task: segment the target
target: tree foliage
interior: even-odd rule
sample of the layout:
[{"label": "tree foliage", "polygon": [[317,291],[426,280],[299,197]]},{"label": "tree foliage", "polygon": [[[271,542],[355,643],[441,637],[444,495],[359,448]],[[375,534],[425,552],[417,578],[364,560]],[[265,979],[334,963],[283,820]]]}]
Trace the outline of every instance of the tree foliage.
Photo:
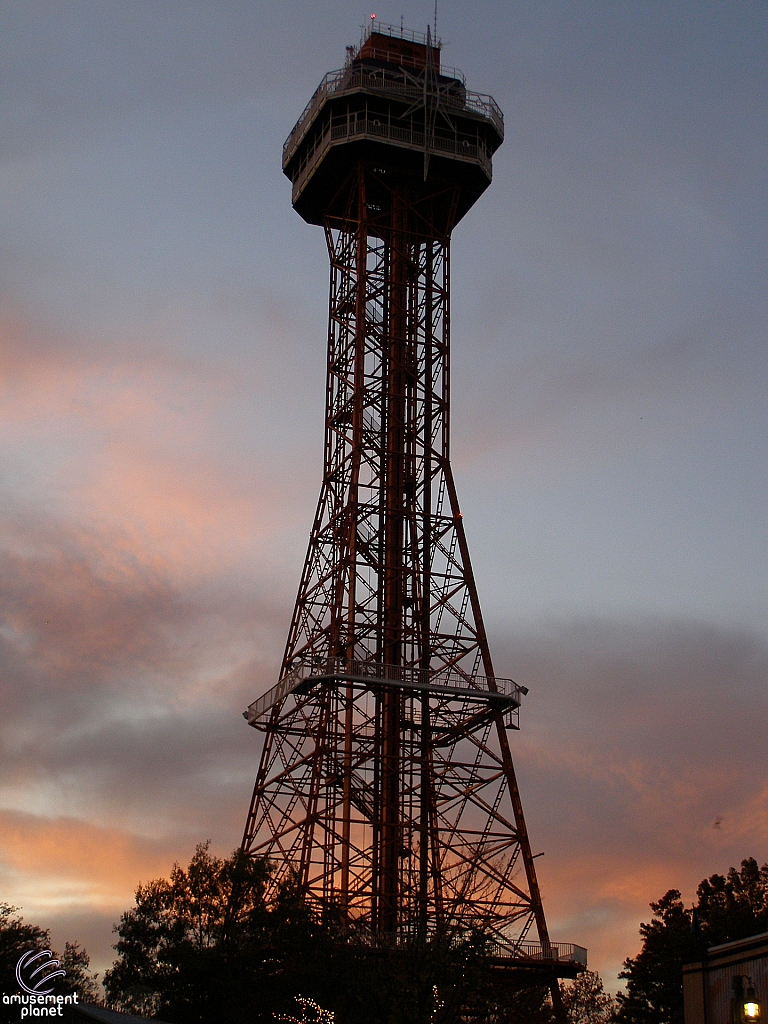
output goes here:
[{"label": "tree foliage", "polygon": [[252,981],[251,960],[268,944],[265,932],[267,921],[263,895],[267,873],[266,864],[237,855],[226,861],[210,855],[207,844],[198,846],[187,870],[175,865],[169,879],[157,879],[137,887],[134,907],[123,915],[118,926],[117,959],[103,979],[108,1001],[131,1013],[148,1016],[171,1016],[174,1021],[204,1021],[213,1016],[226,1020],[229,1006],[238,1000],[243,984]]},{"label": "tree foliage", "polygon": [[699,883],[695,908],[697,927],[693,928],[693,909],[685,908],[679,890],[670,890],[657,902],[650,905],[653,912],[652,921],[641,924],[642,948],[636,957],[626,960],[620,977],[627,981],[626,990],[619,993],[616,1020],[621,1024],[683,1024],[682,964],[687,959],[695,959],[703,947],[750,936],[768,930],[768,863],[761,868],[753,857],[741,861],[741,869],[731,867],[726,876],[715,874]]},{"label": "tree foliage", "polygon": [[768,930],[768,863],[760,867],[754,857],[741,861],[741,870],[731,867],[726,876],[715,874],[699,883],[697,894],[697,914],[706,944],[711,945],[747,937]]},{"label": "tree foliage", "polygon": [[608,1024],[612,1021],[616,1006],[613,997],[604,990],[603,983],[598,973],[587,970],[581,973],[576,980],[568,984],[561,983],[561,997],[570,1024]]},{"label": "tree foliage", "polygon": [[659,901],[650,904],[654,916],[650,922],[641,924],[640,931],[643,943],[640,953],[634,958],[627,959],[619,977],[627,980],[626,991],[618,994],[617,1021],[635,1024],[683,1024],[682,975],[682,961],[695,952],[695,939],[692,933],[690,912],[684,907],[679,890],[669,890]]},{"label": "tree foliage", "polygon": [[49,943],[49,933],[35,925],[26,924],[17,914],[18,909],[6,903],[0,903],[0,984],[4,992],[13,992],[18,987],[15,976],[16,965],[22,954],[31,949],[41,950],[47,948]]},{"label": "tree foliage", "polygon": [[98,976],[90,971],[90,957],[86,950],[80,947],[79,943],[66,941],[63,954],[59,957],[55,954],[60,961],[60,966],[66,971],[66,977],[62,979],[57,989],[61,994],[77,993],[79,1001],[87,1003],[95,1003],[100,1001],[101,995],[98,983]]},{"label": "tree foliage", "polygon": [[123,914],[117,927],[116,960],[104,979],[109,1002],[120,1009],[181,1024],[227,1024],[246,1021],[250,1024],[295,1019],[298,996],[303,1016],[310,1020],[316,1006],[340,1024],[454,1024],[471,1019],[504,1024],[552,1024],[544,988],[514,991],[500,983],[489,968],[491,946],[482,934],[469,935],[459,942],[437,937],[394,950],[372,949],[364,940],[343,932],[340,915],[330,906],[320,915],[304,898],[295,881],[289,879],[268,906],[264,897],[270,874],[269,864],[234,854],[228,859],[216,858],[205,844],[198,846],[188,868],[174,867],[169,879],[157,879],[138,887],[134,907]]}]

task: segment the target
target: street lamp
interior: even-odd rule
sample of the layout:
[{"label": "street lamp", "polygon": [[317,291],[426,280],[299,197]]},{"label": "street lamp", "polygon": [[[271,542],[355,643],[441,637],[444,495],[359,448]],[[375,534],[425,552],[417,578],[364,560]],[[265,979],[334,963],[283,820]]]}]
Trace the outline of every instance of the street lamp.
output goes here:
[{"label": "street lamp", "polygon": [[733,1013],[733,1024],[756,1024],[761,1020],[760,1003],[751,977],[737,975],[733,977],[733,997],[732,1001]]},{"label": "street lamp", "polygon": [[760,1004],[751,978],[746,978],[749,982],[743,1002],[743,1010],[744,1020],[750,1022],[758,1022],[760,1019]]}]

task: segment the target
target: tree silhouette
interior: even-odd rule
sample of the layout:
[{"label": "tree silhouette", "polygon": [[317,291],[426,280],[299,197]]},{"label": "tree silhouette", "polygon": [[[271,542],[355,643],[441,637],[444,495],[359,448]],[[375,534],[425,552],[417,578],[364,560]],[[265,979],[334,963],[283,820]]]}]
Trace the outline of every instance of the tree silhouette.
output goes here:
[{"label": "tree silhouette", "polygon": [[187,870],[175,864],[169,879],[156,879],[137,887],[134,908],[124,913],[115,929],[119,937],[115,947],[119,956],[103,980],[109,1003],[137,1015],[167,1017],[177,1022],[237,1019],[234,1009],[242,1003],[243,987],[253,983],[264,960],[267,917],[262,894],[268,874],[267,864],[235,854],[225,861],[210,854],[207,843],[198,846]]},{"label": "tree silhouette", "polygon": [[561,984],[561,993],[564,1007],[570,1024],[610,1024],[616,1009],[615,1002],[612,996],[604,990],[602,981],[598,973],[584,970],[571,984]]},{"label": "tree silhouette", "polygon": [[[641,924],[642,948],[636,957],[627,959],[619,976],[627,981],[626,991],[617,995],[618,1008],[616,1019],[619,1024],[683,1024],[682,964],[687,959],[695,959],[704,945],[713,945],[759,933],[768,929],[768,864],[760,868],[754,857],[741,861],[741,870],[731,867],[726,876],[715,874],[699,883],[695,908],[685,909],[679,890],[670,890],[656,903],[650,903],[653,914],[651,922]],[[696,929],[693,928],[693,909],[696,913]]]},{"label": "tree silhouette", "polygon": [[104,978],[109,1003],[119,1009],[180,1024],[269,1024],[296,1016],[296,999],[300,994],[305,1018],[319,1006],[339,1024],[456,1024],[471,1020],[510,1024],[551,1024],[551,1010],[546,1003],[546,987],[501,980],[492,967],[489,940],[481,932],[459,938],[437,935],[414,941],[406,948],[376,949],[343,928],[341,916],[333,905],[321,909],[310,906],[294,879],[287,879],[268,908],[264,896],[271,866],[236,853],[226,860],[211,855],[208,844],[199,845],[187,869],[175,864],[169,879],[156,879],[137,887],[134,907],[123,914],[117,927],[116,961]]},{"label": "tree silhouette", "polygon": [[741,861],[741,871],[731,867],[726,876],[715,874],[699,883],[697,913],[702,929],[703,936],[708,946],[750,936],[768,930],[768,863],[759,868],[754,857]]}]

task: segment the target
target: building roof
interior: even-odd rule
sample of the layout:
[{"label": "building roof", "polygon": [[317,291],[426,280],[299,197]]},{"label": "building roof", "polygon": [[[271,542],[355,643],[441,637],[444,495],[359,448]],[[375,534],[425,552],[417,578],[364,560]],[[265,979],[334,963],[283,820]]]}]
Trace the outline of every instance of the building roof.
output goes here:
[{"label": "building roof", "polygon": [[742,950],[765,944],[768,939],[768,932],[764,932],[708,947],[708,954],[723,954]]},{"label": "building roof", "polygon": [[[148,1018],[133,1015],[91,1004],[76,1004],[68,1007],[72,1020],[89,1020],[99,1022],[103,1024],[131,1024],[131,1022],[147,1022]],[[165,1024],[167,1022],[155,1021],[155,1024]]]}]

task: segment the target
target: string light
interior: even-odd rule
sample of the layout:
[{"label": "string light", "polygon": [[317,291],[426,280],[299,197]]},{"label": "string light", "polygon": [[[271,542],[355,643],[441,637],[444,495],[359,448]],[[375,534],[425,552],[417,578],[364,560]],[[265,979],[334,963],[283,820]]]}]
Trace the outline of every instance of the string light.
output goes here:
[{"label": "string light", "polygon": [[334,1024],[335,1016],[333,1011],[326,1010],[310,998],[297,995],[294,1000],[300,1005],[302,1014],[300,1018],[290,1015],[279,1015],[272,1013],[276,1020],[285,1024]]}]

